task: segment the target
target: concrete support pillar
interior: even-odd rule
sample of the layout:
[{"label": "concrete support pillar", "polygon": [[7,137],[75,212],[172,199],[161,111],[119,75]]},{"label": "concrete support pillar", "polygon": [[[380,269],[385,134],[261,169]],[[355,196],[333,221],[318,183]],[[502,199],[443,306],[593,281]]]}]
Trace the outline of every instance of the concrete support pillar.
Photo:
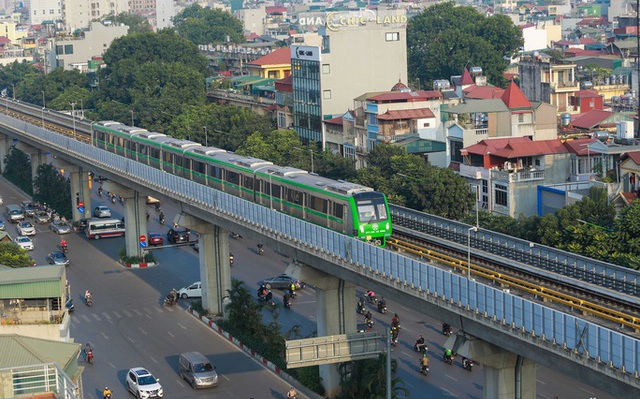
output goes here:
[{"label": "concrete support pillar", "polygon": [[4,172],[4,160],[5,158],[8,154],[10,149],[13,144],[13,141],[9,136],[5,135],[0,135],[0,173]]},{"label": "concrete support pillar", "polygon": [[[343,280],[300,263],[294,262],[289,265],[285,273],[297,278],[316,287],[317,313],[317,326],[318,336],[323,336],[352,333],[356,332],[357,317],[356,308],[356,293],[355,286]],[[333,397],[340,391],[340,375],[338,369],[338,364],[320,365],[320,373],[327,397]]]},{"label": "concrete support pillar", "polygon": [[474,360],[482,364],[484,372],[484,380],[483,399],[536,399],[536,363],[491,344],[473,337],[462,335],[450,337],[444,345],[460,355]]},{"label": "concrete support pillar", "polygon": [[203,308],[214,314],[225,316],[224,310],[228,297],[228,291],[231,287],[231,278],[229,256],[229,243],[228,232],[222,228],[185,213],[180,213],[175,217],[174,222],[198,233],[200,275],[202,287],[202,304]]},{"label": "concrete support pillar", "polygon": [[32,182],[37,174],[37,170],[40,165],[46,163],[46,154],[39,149],[28,145],[22,142],[18,142],[15,147],[29,155],[31,164],[31,172]]},{"label": "concrete support pillar", "polygon": [[[88,187],[88,175],[82,168],[59,159],[54,159],[52,163],[58,170],[64,170],[64,176],[70,179],[71,192],[70,195],[71,199],[72,219],[74,221],[91,218],[91,208],[90,193]],[[84,202],[84,213],[80,213],[77,206],[77,201],[81,201]]]},{"label": "concrete support pillar", "polygon": [[[124,198],[124,211],[125,227],[126,231],[125,236],[125,247],[127,256],[136,256],[140,257],[144,254],[140,244],[139,236],[143,235],[147,236],[146,203],[146,195],[143,195],[138,191],[131,189],[110,181],[103,182],[103,191],[113,193]],[[108,201],[107,206],[112,204]],[[107,202],[109,198],[105,196]]]}]

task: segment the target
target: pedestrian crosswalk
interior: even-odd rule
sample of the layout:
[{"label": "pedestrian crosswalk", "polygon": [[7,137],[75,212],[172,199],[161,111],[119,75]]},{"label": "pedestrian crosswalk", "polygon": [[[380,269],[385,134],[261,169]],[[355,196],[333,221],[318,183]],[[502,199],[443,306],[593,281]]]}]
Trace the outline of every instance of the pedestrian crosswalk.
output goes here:
[{"label": "pedestrian crosswalk", "polygon": [[172,312],[182,310],[182,308],[157,308],[143,307],[139,309],[131,309],[127,310],[123,309],[117,311],[115,310],[107,312],[85,312],[82,314],[78,314],[81,312],[75,312],[71,316],[70,320],[73,325],[80,325],[86,323],[97,323],[107,321],[105,322],[113,323],[121,319],[136,318],[144,317],[150,319],[155,315],[159,313],[163,313],[165,311]]}]

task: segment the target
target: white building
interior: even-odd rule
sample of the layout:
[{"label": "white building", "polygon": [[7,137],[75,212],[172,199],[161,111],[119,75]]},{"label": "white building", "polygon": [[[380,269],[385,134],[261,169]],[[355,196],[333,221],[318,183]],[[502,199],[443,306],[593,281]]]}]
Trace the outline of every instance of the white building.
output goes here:
[{"label": "white building", "polygon": [[40,24],[45,21],[54,21],[62,19],[62,11],[61,0],[31,0],[29,24]]},{"label": "white building", "polygon": [[124,12],[129,12],[129,5],[128,0],[64,0],[62,4],[62,18],[65,22],[66,32],[72,32],[78,29],[85,29],[89,27],[89,23],[98,19],[102,19],[110,15],[117,15]]}]

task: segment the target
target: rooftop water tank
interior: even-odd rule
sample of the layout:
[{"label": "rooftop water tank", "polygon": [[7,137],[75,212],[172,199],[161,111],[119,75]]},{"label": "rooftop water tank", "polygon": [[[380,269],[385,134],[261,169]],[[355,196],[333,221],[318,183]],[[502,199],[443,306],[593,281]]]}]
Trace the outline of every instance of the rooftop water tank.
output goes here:
[{"label": "rooftop water tank", "polygon": [[618,121],[620,122],[616,122],[616,136],[620,139],[633,139],[634,135],[633,126],[633,121]]},{"label": "rooftop water tank", "polygon": [[470,74],[475,77],[476,76],[481,76],[483,71],[481,67],[471,67],[469,70]]},{"label": "rooftop water tank", "polygon": [[562,113],[561,116],[561,126],[567,126],[570,124],[571,120],[571,114],[569,113]]}]

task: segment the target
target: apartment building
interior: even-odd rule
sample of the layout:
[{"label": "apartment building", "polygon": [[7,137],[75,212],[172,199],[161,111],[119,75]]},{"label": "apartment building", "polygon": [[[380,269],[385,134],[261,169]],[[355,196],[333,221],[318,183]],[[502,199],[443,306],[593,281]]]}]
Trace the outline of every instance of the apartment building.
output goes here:
[{"label": "apartment building", "polygon": [[78,29],[85,29],[90,26],[90,22],[106,18],[110,15],[117,15],[121,13],[129,12],[129,0],[66,0],[62,2],[62,18],[65,23],[66,32],[73,32]]},{"label": "apartment building", "polygon": [[322,26],[318,27],[318,33],[322,38],[322,46],[297,45],[291,46],[294,128],[304,142],[316,141],[320,148],[325,148],[327,144],[323,121],[342,114],[352,106],[353,99],[362,93],[376,91],[386,91],[398,81],[407,81],[406,24],[407,18],[403,10],[377,11],[369,10],[326,13]]},{"label": "apartment building", "polygon": [[555,64],[547,54],[533,54],[522,56],[519,63],[520,87],[523,94],[531,101],[540,101],[548,103],[556,107],[558,112],[577,112],[576,106],[571,105],[571,98],[575,96],[580,89],[580,85],[575,75],[576,64]]}]

